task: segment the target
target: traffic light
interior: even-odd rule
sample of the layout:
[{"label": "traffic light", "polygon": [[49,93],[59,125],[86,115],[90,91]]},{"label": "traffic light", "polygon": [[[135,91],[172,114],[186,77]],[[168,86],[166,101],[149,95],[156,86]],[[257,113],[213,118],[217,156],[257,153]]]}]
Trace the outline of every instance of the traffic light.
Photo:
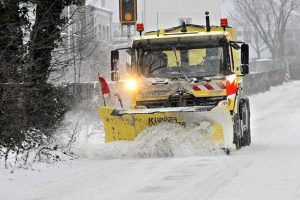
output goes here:
[{"label": "traffic light", "polygon": [[136,23],[137,19],[137,0],[119,0],[120,12],[120,20],[121,24],[130,25],[134,25]]}]

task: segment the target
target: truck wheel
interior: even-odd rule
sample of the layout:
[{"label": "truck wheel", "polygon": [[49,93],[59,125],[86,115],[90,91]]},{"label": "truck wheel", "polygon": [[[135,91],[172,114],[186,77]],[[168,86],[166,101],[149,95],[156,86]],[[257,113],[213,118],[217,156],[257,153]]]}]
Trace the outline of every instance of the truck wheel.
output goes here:
[{"label": "truck wheel", "polygon": [[237,114],[234,118],[234,139],[233,143],[236,145],[236,149],[238,150],[240,149],[242,145],[241,136],[241,122],[238,115]]},{"label": "truck wheel", "polygon": [[236,149],[239,150],[241,147],[241,141],[240,137],[236,134],[234,134],[234,139],[233,143],[236,145]]},{"label": "truck wheel", "polygon": [[246,98],[244,99],[243,99],[240,105],[241,107],[240,111],[241,113],[241,121],[243,134],[242,135],[242,146],[249,146],[251,143],[251,139],[250,122],[250,105],[249,100],[250,99]]}]

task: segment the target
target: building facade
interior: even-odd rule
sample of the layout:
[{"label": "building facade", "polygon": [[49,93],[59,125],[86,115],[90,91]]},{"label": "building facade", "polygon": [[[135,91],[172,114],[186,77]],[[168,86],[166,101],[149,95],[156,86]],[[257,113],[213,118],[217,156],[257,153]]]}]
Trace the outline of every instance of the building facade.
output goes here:
[{"label": "building facade", "polygon": [[54,56],[62,60],[61,63],[64,63],[64,74],[62,77],[62,82],[88,82],[97,80],[96,74],[102,70],[99,66],[100,64],[109,63],[108,49],[110,48],[112,40],[112,20],[113,12],[106,8],[90,5],[82,6],[78,7],[73,5],[68,7],[64,10],[63,15],[69,20],[62,32],[62,41],[60,49],[61,50],[56,52],[64,52],[63,56],[56,54]]},{"label": "building facade", "polygon": [[101,7],[97,7],[93,6],[94,10],[94,25],[99,42],[100,41],[110,42],[112,39],[112,20],[113,12],[105,8]]}]

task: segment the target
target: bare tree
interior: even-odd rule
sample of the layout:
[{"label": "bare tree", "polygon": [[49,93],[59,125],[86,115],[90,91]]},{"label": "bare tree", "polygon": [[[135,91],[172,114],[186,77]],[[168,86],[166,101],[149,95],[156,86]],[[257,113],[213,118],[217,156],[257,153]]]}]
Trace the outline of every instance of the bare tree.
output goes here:
[{"label": "bare tree", "polygon": [[[61,80],[61,78],[65,79],[65,82],[71,81],[76,83],[81,82],[84,74],[83,69],[86,74],[87,72],[87,68],[92,68],[94,64],[95,56],[99,63],[102,54],[101,50],[106,48],[107,44],[105,44],[104,39],[97,37],[97,24],[94,13],[96,8],[92,6],[73,6],[75,5],[67,7],[63,15],[67,18],[67,22],[62,29],[62,34],[61,40],[58,47],[53,51],[52,66],[52,70],[55,72],[52,78]],[[72,79],[69,77],[66,78],[66,74],[69,70],[72,72]]]},{"label": "bare tree", "polygon": [[256,32],[260,38],[261,38],[273,57],[277,64],[281,64],[284,60],[285,56],[285,36],[287,28],[289,24],[292,13],[299,8],[300,0],[263,0],[265,1],[257,0],[235,0],[234,2],[237,12],[234,18],[247,23],[246,31],[250,29]]},{"label": "bare tree", "polygon": [[[248,20],[247,22],[245,18],[239,18],[239,14],[234,13],[230,16],[233,21],[243,29],[244,37],[244,38],[245,41],[249,43],[255,52],[257,56],[257,59],[260,59],[262,55],[262,54],[267,48],[264,42],[261,38],[257,31],[255,30],[253,26],[249,26]],[[245,39],[247,39],[250,41],[246,41]],[[246,37],[248,38],[245,38]]]},{"label": "bare tree", "polygon": [[[48,78],[51,71],[52,53],[60,39],[60,31],[65,22],[61,15],[63,8],[73,3],[83,4],[82,0],[70,0],[66,1],[62,0],[5,0],[0,2],[0,104],[0,160],[4,149],[6,158],[10,152],[23,152],[38,145],[43,143],[54,131],[60,123],[67,108],[63,100],[63,96],[62,91],[48,82]],[[34,20],[28,20],[28,9],[34,7]],[[30,27],[29,29],[25,30],[26,27]]]}]

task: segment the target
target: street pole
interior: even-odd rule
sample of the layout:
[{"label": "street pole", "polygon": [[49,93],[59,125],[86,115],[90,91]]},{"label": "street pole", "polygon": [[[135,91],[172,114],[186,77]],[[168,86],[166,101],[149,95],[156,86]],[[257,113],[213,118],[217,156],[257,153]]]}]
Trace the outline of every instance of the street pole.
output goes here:
[{"label": "street pole", "polygon": [[131,25],[127,25],[127,37],[129,41],[131,38],[131,32],[130,28],[131,30]]},{"label": "street pole", "polygon": [[144,9],[143,15],[143,19],[145,30],[146,28],[146,0],[144,0],[143,4],[144,6],[143,11]]}]

